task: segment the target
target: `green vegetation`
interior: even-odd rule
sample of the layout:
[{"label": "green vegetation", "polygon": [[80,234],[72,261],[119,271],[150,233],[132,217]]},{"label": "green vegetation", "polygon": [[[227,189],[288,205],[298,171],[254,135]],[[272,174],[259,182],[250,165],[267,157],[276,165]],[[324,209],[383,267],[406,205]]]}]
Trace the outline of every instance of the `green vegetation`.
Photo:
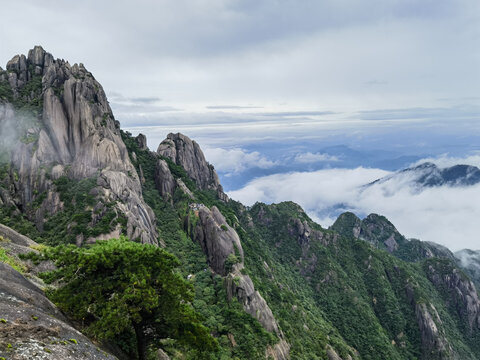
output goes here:
[{"label": "green vegetation", "polygon": [[27,270],[24,264],[13,256],[9,254],[7,250],[5,249],[0,247],[0,261],[9,265],[16,270],[21,273],[23,273]]},{"label": "green vegetation", "polygon": [[[118,214],[114,206],[114,202],[99,205],[93,191],[97,183],[97,177],[84,179],[79,181],[69,179],[66,175],[54,181],[57,190],[60,194],[60,198],[64,205],[63,211],[59,212],[47,219],[44,226],[44,231],[41,236],[43,242],[50,245],[55,245],[69,243],[75,243],[77,235],[82,235],[85,239],[113,231],[119,223],[125,228],[126,220],[123,214]],[[94,223],[93,218],[94,212],[98,218]]]},{"label": "green vegetation", "polygon": [[35,118],[40,118],[42,114],[43,108],[42,83],[42,75],[33,74],[31,79],[21,88],[19,90],[18,96],[12,99],[11,101],[17,111],[17,115],[18,114],[25,117],[32,116]]},{"label": "green vegetation", "polygon": [[[195,299],[192,306],[202,315],[204,325],[208,327],[218,340],[220,348],[217,352],[210,354],[210,359],[265,359],[265,350],[268,345],[272,345],[278,341],[276,336],[266,331],[256,319],[246,313],[236,298],[228,301],[224,280],[221,276],[212,274],[207,267],[205,256],[199,244],[193,242],[187,235],[183,227],[183,220],[190,211],[188,205],[190,199],[177,192],[174,205],[163,200],[156,189],[154,178],[157,158],[148,151],[139,149],[135,139],[130,134],[122,131],[122,137],[130,153],[135,152],[137,161],[131,156],[132,163],[138,168],[142,167],[145,179],[143,190],[144,199],[153,210],[156,216],[160,239],[166,244],[166,249],[174,254],[180,261],[179,271],[184,277],[191,276],[191,281],[195,290]],[[184,169],[166,159],[174,176],[181,178],[192,191],[197,199],[209,206],[216,205],[221,209],[227,209],[222,213],[227,216],[227,221],[233,224],[236,219],[234,212],[216,199],[216,195],[210,192],[200,192],[194,183],[186,174]],[[194,354],[184,349],[178,349],[166,347],[172,359],[195,359]],[[231,340],[235,340],[235,347]]]},{"label": "green vegetation", "polygon": [[0,100],[11,102],[13,101],[13,92],[8,81],[4,80],[5,81],[0,81]]},{"label": "green vegetation", "polygon": [[[111,341],[131,357],[145,358],[154,348],[162,347],[173,360],[205,359],[264,359],[266,350],[280,341],[277,335],[267,332],[254,317],[247,314],[236,298],[228,300],[225,279],[210,270],[200,245],[190,240],[198,220],[190,205],[196,203],[217,207],[240,237],[245,257],[243,273],[251,277],[256,289],[265,298],[291,348],[291,359],[327,359],[327,351],[332,348],[341,358],[364,359],[436,359],[453,355],[462,359],[474,359],[480,351],[478,331],[470,326],[462,295],[445,281],[455,274],[462,280],[469,279],[448,259],[425,259],[426,250],[442,257],[441,249],[428,248],[419,241],[403,242],[393,256],[369,243],[351,238],[349,233],[326,230],[315,224],[299,206],[291,202],[269,205],[259,203],[248,209],[232,200],[227,203],[220,201],[214,192],[200,190],[181,167],[164,158],[174,177],[182,180],[195,196],[193,201],[178,188],[172,199],[164,200],[155,188],[155,169],[158,158],[149,151],[140,149],[130,133],[121,132],[135,168],[144,173],[143,196],[156,215],[160,243],[165,245],[165,250],[120,239],[80,248],[71,245],[52,248],[41,246],[42,256],[57,259],[58,270],[45,276],[46,281],[60,281],[61,288],[51,291],[52,299],[73,318],[82,324],[88,334]],[[120,223],[125,229],[125,220],[117,211],[114,203],[101,203],[96,193],[96,177],[78,181],[62,177],[53,182],[64,205],[63,211],[47,218],[42,232],[38,231],[26,215],[6,206],[0,208],[0,221],[39,241],[52,245],[75,243],[77,236],[88,237],[111,231]],[[429,312],[440,334],[456,352],[450,355],[448,348],[425,354],[418,322],[422,309]],[[0,185],[19,180],[7,164],[0,167]],[[392,225],[381,216],[371,220],[370,232],[381,243],[387,233],[375,225],[376,220]],[[31,216],[40,207],[47,195],[35,193],[30,209],[24,211]],[[225,267],[228,272],[240,261],[239,249],[226,259]],[[356,220],[352,215],[346,218],[343,225],[349,228]],[[199,349],[204,340],[208,345],[202,353]],[[225,224],[221,230],[230,231]]]},{"label": "green vegetation", "polygon": [[[181,264],[176,258],[159,247],[132,242],[125,238],[115,240],[99,241],[94,245],[79,248],[73,245],[48,248],[39,255],[31,253],[30,258],[38,260],[53,260],[58,269],[41,275],[47,283],[57,282],[59,287],[49,291],[48,295],[59,307],[74,319],[83,323],[87,333],[99,339],[114,339],[117,335],[134,332],[136,340],[137,356],[140,360],[146,359],[148,346],[161,346],[163,339],[174,339],[176,345],[193,347],[200,357],[202,353],[215,351],[217,345],[215,340],[211,337],[206,327],[200,324],[198,316],[190,304],[194,297],[192,286],[173,270]],[[69,339],[73,344],[78,342],[74,339]]]}]

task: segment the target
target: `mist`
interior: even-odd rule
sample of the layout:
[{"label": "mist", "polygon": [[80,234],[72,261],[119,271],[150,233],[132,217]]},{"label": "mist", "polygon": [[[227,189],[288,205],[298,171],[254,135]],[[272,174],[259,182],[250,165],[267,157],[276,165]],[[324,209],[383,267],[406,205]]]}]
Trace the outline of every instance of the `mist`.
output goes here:
[{"label": "mist", "polygon": [[18,143],[19,133],[18,122],[15,116],[14,110],[11,105],[7,104],[0,104],[0,163],[9,162],[10,158],[10,154],[12,150]]},{"label": "mist", "polygon": [[241,189],[227,193],[231,197],[249,206],[257,202],[274,203],[291,200],[300,204],[314,220],[324,227],[330,226],[339,214],[345,211],[352,211],[362,218],[373,212],[386,216],[406,238],[416,238],[426,241],[431,241],[444,245],[454,251],[466,248],[479,249],[479,227],[480,209],[474,199],[480,198],[480,184],[466,187],[454,187],[444,186],[419,189],[412,176],[404,176],[366,187],[364,185],[392,173],[379,169],[356,168],[358,169],[331,169],[312,172],[297,172],[267,176],[253,180]]}]

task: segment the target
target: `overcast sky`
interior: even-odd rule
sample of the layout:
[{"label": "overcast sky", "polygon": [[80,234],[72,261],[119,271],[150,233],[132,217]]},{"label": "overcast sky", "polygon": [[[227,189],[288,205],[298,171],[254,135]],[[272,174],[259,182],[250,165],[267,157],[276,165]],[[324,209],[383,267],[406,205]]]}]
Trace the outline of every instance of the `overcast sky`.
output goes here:
[{"label": "overcast sky", "polygon": [[[381,150],[383,164],[395,158],[418,160],[422,156],[455,156],[460,161],[480,149],[480,0],[140,0],[136,1],[110,0],[58,1],[16,0],[2,2],[0,64],[3,68],[15,54],[25,54],[35,45],[41,45],[55,57],[67,59],[71,64],[82,62],[104,87],[116,118],[132,133],[146,132],[149,146],[154,150],[168,132],[182,132],[198,141],[206,151],[207,157],[219,169],[222,180],[229,185],[229,178],[242,180],[229,188],[248,203],[256,193],[263,201],[280,201],[285,193],[301,203],[303,197],[292,191],[263,194],[266,184],[283,179],[286,184],[307,180],[305,188],[313,192],[316,181],[330,174],[341,174],[340,178],[353,177],[355,185],[388,169],[351,160],[348,167],[341,154],[325,151],[325,146],[346,145],[362,156],[373,149]],[[374,204],[386,203],[378,195],[367,201],[363,196],[356,199],[368,205],[358,211],[390,212],[404,226],[409,236],[422,237],[421,228],[399,214],[400,210]],[[468,212],[471,194],[456,196],[447,197]],[[350,168],[346,173],[315,172],[326,167]],[[337,194],[345,194],[353,185],[339,180]],[[277,171],[296,171],[291,177],[268,178]],[[407,204],[412,197],[405,195],[399,204]],[[320,191],[314,201],[327,201]],[[355,171],[355,165],[374,168]],[[418,207],[417,220],[426,208]],[[472,228],[469,239],[478,231]],[[450,227],[448,234],[454,233],[456,228]],[[302,171],[312,171],[305,177]]]},{"label": "overcast sky", "polygon": [[480,2],[476,0],[226,0],[55,1],[17,0],[2,3],[0,62],[3,67],[13,55],[26,52],[36,44],[40,44],[56,57],[64,58],[73,63],[82,61],[103,85],[119,118],[127,125],[149,123],[158,124],[167,119],[193,113],[246,114],[268,112],[353,112],[367,110],[413,108],[447,108],[471,105],[480,102]]}]

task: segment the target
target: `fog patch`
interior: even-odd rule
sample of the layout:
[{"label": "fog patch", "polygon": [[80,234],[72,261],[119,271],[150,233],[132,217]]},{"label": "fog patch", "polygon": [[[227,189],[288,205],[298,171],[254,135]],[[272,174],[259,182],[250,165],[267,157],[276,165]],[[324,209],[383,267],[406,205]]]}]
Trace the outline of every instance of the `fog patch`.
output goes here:
[{"label": "fog patch", "polygon": [[204,151],[206,158],[214,165],[215,169],[219,172],[225,173],[225,176],[231,176],[239,173],[251,168],[257,168],[266,169],[271,168],[276,165],[276,163],[268,159],[257,151],[249,152],[241,148],[226,149],[220,148],[206,148]]},{"label": "fog patch", "polygon": [[14,110],[10,104],[0,104],[0,163],[8,162],[10,158],[10,154],[12,150],[18,143],[19,133],[18,124],[16,121]]}]

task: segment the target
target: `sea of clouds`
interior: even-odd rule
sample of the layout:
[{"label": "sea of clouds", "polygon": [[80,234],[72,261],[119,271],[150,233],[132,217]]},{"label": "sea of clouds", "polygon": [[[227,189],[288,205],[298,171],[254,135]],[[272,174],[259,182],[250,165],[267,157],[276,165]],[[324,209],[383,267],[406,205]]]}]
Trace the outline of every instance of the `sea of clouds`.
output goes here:
[{"label": "sea of clouds", "polygon": [[[480,205],[476,199],[480,199],[480,184],[466,187],[451,187],[447,186],[418,188],[414,174],[391,177],[388,181],[364,186],[378,179],[393,173],[380,169],[372,169],[360,167],[353,169],[328,169],[310,172],[294,172],[267,176],[254,179],[241,189],[229,192],[229,196],[247,205],[252,205],[256,202],[275,203],[291,200],[301,205],[314,220],[325,227],[330,226],[342,211],[351,211],[362,217],[372,213],[384,215],[407,237],[436,242],[446,246],[455,251],[464,248],[479,249],[480,231],[479,221],[480,215]],[[480,156],[473,155],[463,159],[444,157],[424,159],[436,163],[442,167],[460,164],[480,165]]]}]

